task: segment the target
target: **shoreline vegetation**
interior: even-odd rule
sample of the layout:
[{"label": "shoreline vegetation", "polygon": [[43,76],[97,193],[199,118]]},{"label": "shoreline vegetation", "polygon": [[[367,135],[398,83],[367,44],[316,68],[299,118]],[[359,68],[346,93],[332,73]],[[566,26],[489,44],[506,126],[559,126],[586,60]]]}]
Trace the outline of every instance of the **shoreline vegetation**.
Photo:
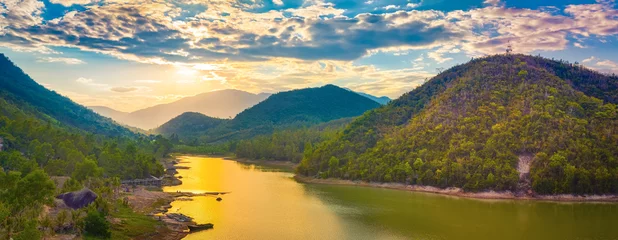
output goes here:
[{"label": "shoreline vegetation", "polygon": [[339,185],[378,188],[381,188],[397,190],[428,193],[449,196],[459,197],[473,199],[502,200],[526,200],[539,201],[562,202],[618,202],[618,195],[588,195],[578,196],[569,194],[551,195],[519,196],[512,192],[508,191],[497,192],[495,191],[473,192],[464,192],[463,189],[453,187],[444,189],[430,186],[408,185],[400,183],[384,183],[357,181],[330,178],[328,179],[321,179],[309,177],[305,177],[300,175],[295,175],[294,178],[297,182],[311,184]]},{"label": "shoreline vegetation", "polygon": [[[581,196],[569,194],[549,195],[517,196],[514,192],[508,191],[494,191],[472,192],[466,192],[462,189],[453,187],[444,189],[430,186],[410,185],[399,183],[385,183],[357,181],[330,178],[326,179],[321,179],[303,176],[295,174],[293,178],[300,183],[317,184],[340,185],[364,187],[381,188],[396,190],[428,193],[449,196],[459,197],[473,199],[502,200],[526,200],[539,201],[562,202],[618,202],[618,195],[583,195]],[[293,170],[299,164],[288,161],[257,160],[244,158],[238,158],[231,156],[220,155],[192,154],[187,154],[175,153],[173,157],[186,156],[220,157],[226,160],[236,161],[241,163],[252,164],[257,164],[269,166],[280,167]]]}]

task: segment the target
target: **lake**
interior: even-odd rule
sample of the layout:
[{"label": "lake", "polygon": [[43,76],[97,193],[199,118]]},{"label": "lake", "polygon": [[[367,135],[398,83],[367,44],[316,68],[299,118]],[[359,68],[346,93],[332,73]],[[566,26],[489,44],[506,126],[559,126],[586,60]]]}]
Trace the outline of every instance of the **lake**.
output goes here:
[{"label": "lake", "polygon": [[197,223],[214,223],[214,229],[190,234],[186,239],[384,239],[588,239],[618,239],[618,203],[565,203],[513,200],[485,200],[469,199],[425,193],[363,187],[310,184],[298,183],[293,178],[293,173],[269,167],[241,163],[220,158],[186,156],[180,157],[181,165],[189,169],[178,169],[183,185],[163,188],[169,192],[183,191],[196,193],[212,191],[232,192],[222,196],[223,201],[216,201],[216,196],[195,196],[192,201],[174,201],[169,212],[179,212],[194,218]]}]

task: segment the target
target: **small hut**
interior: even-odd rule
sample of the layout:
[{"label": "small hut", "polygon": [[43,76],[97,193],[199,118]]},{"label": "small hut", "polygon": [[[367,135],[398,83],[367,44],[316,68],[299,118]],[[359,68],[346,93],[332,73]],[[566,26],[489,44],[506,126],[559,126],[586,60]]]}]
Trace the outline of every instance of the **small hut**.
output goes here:
[{"label": "small hut", "polygon": [[64,204],[73,209],[79,209],[87,206],[96,200],[97,194],[87,188],[83,188],[83,189],[78,191],[65,193],[56,196],[57,199],[61,199],[64,203]]}]

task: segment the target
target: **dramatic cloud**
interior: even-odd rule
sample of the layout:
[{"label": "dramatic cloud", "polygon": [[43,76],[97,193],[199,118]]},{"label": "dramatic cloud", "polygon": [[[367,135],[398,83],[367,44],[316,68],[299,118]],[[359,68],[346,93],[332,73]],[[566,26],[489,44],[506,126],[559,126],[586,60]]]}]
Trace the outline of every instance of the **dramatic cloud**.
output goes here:
[{"label": "dramatic cloud", "polygon": [[[612,44],[618,34],[618,11],[614,2],[606,0],[590,4],[575,4],[563,6],[546,6],[534,8],[517,8],[498,0],[479,1],[474,8],[447,11],[429,8],[435,2],[402,0],[384,1],[269,0],[247,1],[223,0],[147,0],[139,1],[117,0],[51,0],[47,2],[32,0],[0,0],[0,46],[17,51],[37,52],[37,61],[70,64],[85,63],[65,53],[60,58],[43,54],[62,52],[67,49],[111,56],[118,59],[158,65],[174,73],[174,77],[143,76],[143,79],[160,79],[164,80],[140,80],[113,84],[105,82],[97,76],[88,75],[99,81],[83,78],[76,80],[84,86],[125,97],[147,91],[131,83],[171,89],[175,86],[189,87],[200,86],[212,89],[235,88],[257,92],[271,92],[330,83],[334,83],[374,94],[394,97],[416,86],[432,75],[437,66],[449,66],[464,58],[504,52],[508,44],[518,53],[534,53],[542,51],[557,51],[569,48],[594,49],[596,43]],[[592,58],[583,61],[587,66],[614,71],[611,61]],[[395,68],[380,68],[382,58],[395,57],[406,65]],[[51,7],[50,2],[64,6],[52,5],[67,10],[51,18],[45,6]],[[143,102],[148,102],[148,96],[142,96]],[[355,7],[345,9],[346,4]]]},{"label": "dramatic cloud", "polygon": [[[439,45],[460,49],[471,55],[488,54],[502,52],[507,44],[511,43],[518,52],[527,53],[538,50],[564,50],[569,44],[568,35],[587,36],[594,35],[605,36],[618,34],[618,13],[611,2],[592,4],[570,5],[563,10],[568,15],[561,15],[545,8],[536,10],[530,9],[506,8],[498,0],[485,0],[487,7],[461,11],[444,12],[433,10],[402,10],[390,13],[364,13],[353,16],[344,16],[344,9],[338,9],[332,4],[316,0],[308,1],[301,7],[261,12],[245,11],[258,6],[234,1],[183,1],[194,4],[198,3],[206,5],[206,10],[187,17],[185,10],[174,2],[154,1],[105,1],[99,4],[87,5],[85,11],[72,11],[59,18],[42,23],[41,16],[43,4],[33,0],[4,5],[2,27],[4,32],[0,36],[1,45],[40,49],[52,46],[66,46],[109,54],[122,59],[159,64],[192,63],[227,59],[239,61],[267,61],[278,57],[308,60],[354,60],[376,51],[391,51],[395,49],[433,49]],[[392,10],[417,7],[421,2],[404,5],[386,5],[381,8]],[[444,48],[439,48],[430,57],[439,62],[447,61],[449,57],[443,58]],[[57,1],[67,6],[95,2],[90,0],[73,0],[69,1]],[[586,47],[580,43],[572,43],[579,48]],[[273,4],[282,5],[283,1],[275,0]]]}]

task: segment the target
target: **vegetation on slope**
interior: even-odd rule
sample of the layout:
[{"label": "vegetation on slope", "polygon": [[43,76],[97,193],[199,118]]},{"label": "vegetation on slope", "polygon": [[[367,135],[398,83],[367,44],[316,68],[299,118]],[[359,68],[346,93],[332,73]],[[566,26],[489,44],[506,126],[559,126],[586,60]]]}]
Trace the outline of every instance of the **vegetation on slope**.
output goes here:
[{"label": "vegetation on slope", "polygon": [[517,169],[518,157],[533,156],[531,173],[533,190],[543,194],[574,193],[618,193],[618,124],[615,101],[617,78],[596,73],[576,65],[523,55],[499,55],[474,60],[467,64],[457,66],[437,76],[422,86],[383,107],[367,113],[348,126],[344,132],[335,138],[322,144],[304,158],[298,170],[303,175],[389,182],[398,182],[445,187],[453,186],[475,191],[490,189],[499,190],[516,190],[519,179]]},{"label": "vegetation on slope", "polygon": [[[380,106],[377,102],[350,91],[331,85],[327,85],[319,88],[310,88],[278,93],[273,95],[266,100],[238,114],[234,119],[227,121],[218,121],[219,125],[214,128],[214,124],[206,124],[208,128],[196,129],[190,127],[198,122],[188,122],[189,118],[176,119],[173,124],[175,128],[159,128],[155,131],[169,137],[175,133],[182,142],[194,145],[206,143],[219,143],[234,140],[249,139],[256,136],[272,134],[276,130],[305,127],[338,119],[357,116],[366,111]],[[209,119],[203,119],[208,122],[214,122]]]},{"label": "vegetation on slope", "polygon": [[[111,197],[112,186],[118,187],[121,179],[142,178],[162,175],[163,168],[156,158],[166,155],[172,147],[169,141],[161,137],[138,137],[110,121],[36,84],[12,64],[7,68],[8,60],[3,59],[0,83],[3,87],[0,94],[0,137],[4,142],[0,154],[0,220],[0,239],[38,239],[47,232],[54,231],[52,220],[48,218],[40,219],[44,204],[49,204],[54,195],[63,192],[77,190],[87,186],[101,196],[89,211],[99,212],[83,220],[81,212],[76,211],[71,218],[71,228],[79,234],[88,229],[88,221],[107,220],[99,214],[108,215],[109,205],[118,199]],[[50,176],[70,176],[63,189],[55,189],[55,184],[50,180]],[[66,218],[55,220],[63,228]]]},{"label": "vegetation on slope", "polygon": [[37,83],[33,80],[19,68],[12,63],[6,56],[0,53],[0,97],[19,105],[27,105],[37,110],[38,117],[45,117],[43,115],[47,115],[63,124],[98,134],[103,134],[109,136],[131,136],[134,134],[127,129],[116,124],[108,118],[102,117],[91,110],[76,103],[67,98],[45,88]]},{"label": "vegetation on slope", "polygon": [[301,161],[304,154],[311,154],[314,145],[332,138],[350,122],[354,119],[350,118],[345,118],[336,120],[310,127],[305,127],[294,129],[288,129],[276,131],[270,135],[263,135],[250,139],[241,141],[232,146],[237,157],[253,159],[259,159],[281,161],[289,161],[297,163]]},{"label": "vegetation on slope", "polygon": [[223,123],[230,120],[209,117],[200,113],[186,112],[172,119],[158,128],[158,131],[165,134],[169,134],[170,139],[174,140],[178,138],[179,135],[184,137],[186,139],[196,139],[199,135],[201,133],[207,132],[212,129],[218,127]]}]

